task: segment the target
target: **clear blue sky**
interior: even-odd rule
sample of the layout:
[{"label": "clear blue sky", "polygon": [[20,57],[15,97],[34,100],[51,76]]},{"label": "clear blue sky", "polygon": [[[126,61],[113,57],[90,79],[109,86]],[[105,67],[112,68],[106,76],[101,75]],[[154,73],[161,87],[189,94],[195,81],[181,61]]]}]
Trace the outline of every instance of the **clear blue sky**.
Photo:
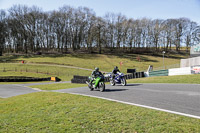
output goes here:
[{"label": "clear blue sky", "polygon": [[6,9],[10,8],[13,4],[19,4],[26,5],[30,6],[35,5],[42,8],[45,11],[56,10],[64,5],[69,5],[76,8],[80,6],[83,6],[88,7],[94,10],[95,11],[97,16],[104,16],[106,12],[121,13],[127,16],[127,17],[136,19],[145,17],[154,19],[161,18],[159,19],[175,18],[186,17],[200,24],[200,0],[0,0],[0,9]]}]

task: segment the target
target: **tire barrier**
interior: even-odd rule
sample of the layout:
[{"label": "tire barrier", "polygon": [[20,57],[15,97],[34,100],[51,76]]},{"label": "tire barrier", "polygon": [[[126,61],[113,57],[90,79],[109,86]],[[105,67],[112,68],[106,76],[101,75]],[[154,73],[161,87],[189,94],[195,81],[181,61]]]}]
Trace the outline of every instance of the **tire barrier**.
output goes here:
[{"label": "tire barrier", "polygon": [[71,83],[75,83],[86,84],[86,81],[89,81],[88,76],[83,76],[75,75],[74,75],[72,80],[71,78]]},{"label": "tire barrier", "polygon": [[73,83],[86,84],[86,81],[88,80],[78,79],[73,79],[72,78],[71,83]]},{"label": "tire barrier", "polygon": [[[75,75],[74,75],[72,80],[71,78],[71,83],[75,83],[86,84],[86,81],[89,81],[88,76],[83,76]],[[107,77],[105,77],[104,80],[105,82],[109,82],[109,78]]]},{"label": "tire barrier", "polygon": [[128,76],[125,76],[126,79],[132,79],[137,78],[141,78],[145,77],[145,76],[144,72],[136,72],[136,69],[127,69],[127,73],[130,73],[126,75]]},{"label": "tire barrier", "polygon": [[104,80],[106,82],[110,82],[110,79],[107,77],[105,77]]},{"label": "tire barrier", "polygon": [[[75,75],[74,75],[72,80],[71,78],[71,83],[76,83],[85,84],[87,80],[88,81],[89,81],[88,76],[83,76]],[[124,75],[125,77],[125,79],[127,79],[140,78],[145,77],[144,72],[135,72],[133,73]],[[107,77],[105,77],[104,80],[106,82],[110,82],[109,78]]]},{"label": "tire barrier", "polygon": [[0,82],[23,82],[38,81],[51,81],[51,77],[45,78],[38,78],[30,77],[16,76],[7,76],[5,77],[0,77]]},{"label": "tire barrier", "polygon": [[74,75],[74,77],[73,75],[74,79],[82,79],[87,80],[88,78],[88,76],[84,76]]},{"label": "tire barrier", "polygon": [[141,78],[145,77],[145,76],[144,72],[136,72],[129,74],[125,75],[125,79],[132,79],[137,78]]},{"label": "tire barrier", "polygon": [[136,71],[136,69],[127,69],[127,73],[135,73]]}]

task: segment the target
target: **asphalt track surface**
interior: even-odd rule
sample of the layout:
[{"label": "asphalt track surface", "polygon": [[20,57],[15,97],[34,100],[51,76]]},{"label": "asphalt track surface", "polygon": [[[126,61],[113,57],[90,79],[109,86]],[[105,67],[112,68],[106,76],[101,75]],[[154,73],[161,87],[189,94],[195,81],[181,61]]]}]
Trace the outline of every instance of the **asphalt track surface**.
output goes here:
[{"label": "asphalt track surface", "polygon": [[119,85],[116,86],[106,85],[106,90],[105,92],[101,92],[97,90],[94,91],[90,91],[87,87],[68,89],[60,90],[56,90],[56,92],[58,92],[76,94],[94,97],[115,101],[119,102],[148,108],[173,113],[200,119],[200,85],[196,84],[128,84],[127,86],[123,86]]},{"label": "asphalt track surface", "polygon": [[31,88],[25,86],[14,84],[1,84],[0,87],[0,98],[6,98],[14,96],[26,94],[36,92],[38,92],[38,90],[35,90]]},{"label": "asphalt track surface", "polygon": [[[200,85],[196,84],[128,84],[127,86],[115,85],[117,86],[106,85],[106,89],[103,93],[97,90],[91,91],[86,87],[68,89],[56,90],[53,92],[68,93],[100,98],[118,102],[144,107],[177,114],[183,115],[200,119]],[[40,91],[40,90],[29,88],[27,84],[21,85],[11,84],[5,85],[0,85],[0,98],[6,98],[19,95],[31,93]]]},{"label": "asphalt track surface", "polygon": [[6,98],[14,96],[26,94],[36,92],[41,91],[41,90],[28,87],[29,86],[38,85],[49,84],[64,83],[70,83],[70,81],[65,81],[63,82],[50,82],[36,83],[20,84],[0,84],[0,98]]}]

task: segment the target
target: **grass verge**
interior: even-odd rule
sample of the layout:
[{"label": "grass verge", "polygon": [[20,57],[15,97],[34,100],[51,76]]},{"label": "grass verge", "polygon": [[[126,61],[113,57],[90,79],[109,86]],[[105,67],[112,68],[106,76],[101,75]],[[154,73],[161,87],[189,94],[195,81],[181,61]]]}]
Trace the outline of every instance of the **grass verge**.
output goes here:
[{"label": "grass verge", "polygon": [[[59,77],[62,81],[70,81],[73,77],[73,75],[78,75],[87,76],[91,74],[91,71],[82,70],[78,69],[68,68],[59,67],[51,66],[32,65],[24,64],[14,64],[10,63],[4,64],[5,63],[0,63],[0,68],[4,68],[6,65],[6,71],[0,71],[0,75],[3,76],[21,76],[38,77],[48,77],[55,76]],[[16,69],[16,73],[15,71]]]},{"label": "grass verge", "polygon": [[200,120],[196,119],[158,111],[123,104],[110,101],[82,96],[73,95],[69,94],[65,94],[50,92],[39,92],[30,94],[18,96],[6,99],[0,100],[0,132],[181,132],[179,133],[187,132],[200,132],[199,123],[200,125]]},{"label": "grass verge", "polygon": [[47,83],[52,81],[42,81],[40,82],[36,81],[34,82],[0,82],[0,86],[2,84],[25,84],[38,83]]},{"label": "grass verge", "polygon": [[178,83],[193,84],[200,84],[200,74],[196,74],[192,75],[185,75],[169,76],[164,76],[154,77],[140,78],[128,80],[128,83]]},{"label": "grass verge", "polygon": [[54,90],[67,89],[71,88],[84,87],[88,85],[84,84],[79,84],[65,83],[55,83],[57,84],[52,84],[40,85],[28,86],[34,88],[38,88],[42,90]]}]

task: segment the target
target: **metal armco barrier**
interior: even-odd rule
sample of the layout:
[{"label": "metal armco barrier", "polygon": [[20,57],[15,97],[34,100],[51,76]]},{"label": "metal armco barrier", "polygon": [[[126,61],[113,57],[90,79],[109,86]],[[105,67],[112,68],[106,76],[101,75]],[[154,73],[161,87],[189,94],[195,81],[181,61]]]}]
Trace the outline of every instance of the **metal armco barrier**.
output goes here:
[{"label": "metal armco barrier", "polygon": [[149,76],[151,77],[158,76],[168,76],[169,72],[168,70],[156,70],[158,71],[153,71],[149,72]]}]

